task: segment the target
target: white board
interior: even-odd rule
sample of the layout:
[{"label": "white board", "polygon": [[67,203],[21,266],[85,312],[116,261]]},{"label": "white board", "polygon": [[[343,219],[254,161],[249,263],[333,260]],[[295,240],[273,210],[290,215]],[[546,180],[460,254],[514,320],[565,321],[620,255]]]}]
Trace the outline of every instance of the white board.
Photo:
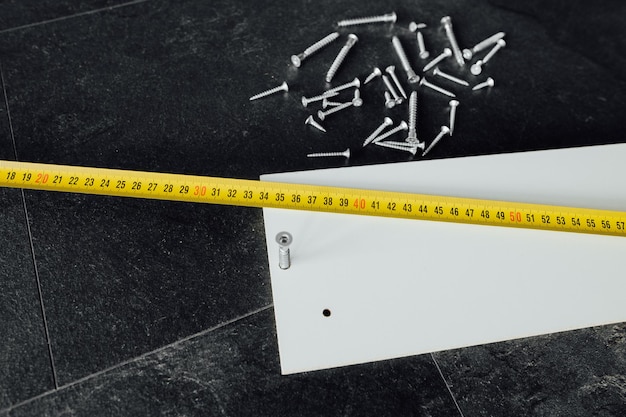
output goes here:
[{"label": "white board", "polygon": [[[282,374],[328,368],[626,321],[626,238],[410,220],[274,209],[264,209],[264,216]],[[261,180],[350,187],[586,207],[626,211],[626,144],[557,150],[356,167],[266,175]],[[282,271],[278,266],[278,246],[273,238],[282,230],[292,233],[291,268]],[[326,309],[332,313],[327,318],[322,312]]]}]

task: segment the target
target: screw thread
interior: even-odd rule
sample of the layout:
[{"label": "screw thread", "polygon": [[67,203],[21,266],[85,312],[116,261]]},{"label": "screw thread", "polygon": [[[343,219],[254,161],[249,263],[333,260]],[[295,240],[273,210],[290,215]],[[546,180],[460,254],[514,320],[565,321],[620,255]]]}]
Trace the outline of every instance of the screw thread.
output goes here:
[{"label": "screw thread", "polygon": [[290,252],[289,248],[284,247],[280,247],[279,250],[279,267],[282,269],[288,269],[290,266]]},{"label": "screw thread", "polygon": [[251,101],[270,95],[280,91],[288,91],[288,87],[285,81],[280,86],[269,89],[264,91],[249,98],[249,101]]},{"label": "screw thread", "polygon": [[333,32],[315,43],[304,50],[304,55],[309,56],[326,46],[335,40],[339,37],[339,32]]},{"label": "screw thread", "polygon": [[350,157],[350,151],[349,147],[346,151],[340,152],[328,152],[312,153],[306,155],[310,158],[315,157],[329,157],[342,156],[348,158]]},{"label": "screw thread", "polygon": [[423,85],[441,93],[450,97],[455,97],[457,96],[453,93],[443,88],[429,82],[424,78],[423,78],[421,82]]},{"label": "screw thread", "polygon": [[393,149],[405,151],[410,153],[413,155],[415,155],[417,151],[417,146],[411,146],[399,145],[395,143],[383,142],[375,142],[376,145]]},{"label": "screw thread", "polygon": [[343,27],[355,25],[374,23],[383,22],[395,22],[397,19],[397,15],[393,12],[388,14],[375,16],[371,16],[356,18],[342,20],[337,23],[338,27]]},{"label": "screw thread", "polygon": [[396,101],[400,98],[393,85],[387,76],[383,75],[382,74],[382,78],[387,88],[392,95],[394,99],[394,101]]},{"label": "screw thread", "polygon": [[418,31],[416,36],[417,40],[420,57],[425,57],[423,56],[427,53],[425,45],[424,38],[422,33]]},{"label": "screw thread", "polygon": [[444,51],[432,60],[423,68],[423,72],[427,72],[428,71],[444,59],[450,56],[451,56],[452,52],[449,48],[445,48]]},{"label": "screw thread", "polygon": [[441,21],[443,25],[448,39],[451,45],[452,49],[455,59],[460,66],[464,66],[465,62],[454,33],[452,26],[451,20],[449,16],[445,16]]},{"label": "screw thread", "polygon": [[476,91],[486,87],[492,87],[495,83],[494,81],[490,76],[487,80],[474,86],[471,90]]},{"label": "screw thread", "polygon": [[495,54],[498,50],[505,46],[504,41],[500,42],[498,40],[498,42],[485,56],[482,60],[483,64],[487,63]]},{"label": "screw thread", "polygon": [[400,125],[388,131],[380,136],[377,137],[372,140],[372,143],[376,143],[383,140],[384,139],[391,136],[396,133],[403,130],[407,130],[408,126],[406,123],[401,123]]},{"label": "screw thread", "polygon": [[444,135],[449,133],[449,128],[443,126],[440,132],[439,133],[432,142],[426,149],[422,154],[422,156],[424,156],[442,139]]},{"label": "screw thread", "polygon": [[388,70],[387,72],[389,73],[395,84],[398,90],[404,99],[407,99],[407,96],[405,91],[398,79],[394,71],[392,70]]},{"label": "screw thread", "polygon": [[446,73],[442,71],[437,67],[436,67],[433,74],[438,75],[451,81],[464,86],[469,86],[468,82]]},{"label": "screw thread", "polygon": [[501,39],[505,36],[505,32],[498,32],[475,45],[472,49],[473,54],[474,53],[479,52],[490,46],[494,44],[500,39]]},{"label": "screw thread", "polygon": [[337,93],[342,90],[354,87],[358,87],[360,86],[360,82],[358,78],[355,78],[352,82],[346,83],[330,89],[326,91],[323,95],[323,96],[328,97],[326,98],[331,97],[331,94],[338,95],[333,93]]},{"label": "screw thread", "polygon": [[350,37],[344,46],[343,46],[333,62],[327,73],[325,78],[326,82],[331,82],[335,74],[343,62],[348,53],[354,44],[357,42],[358,38],[354,35],[349,35]]},{"label": "screw thread", "polygon": [[341,104],[331,108],[331,109],[324,111],[320,111],[319,110],[318,115],[322,120],[327,116],[334,113],[338,112],[348,107],[353,106],[353,102],[351,100],[350,102],[342,103]]},{"label": "screw thread", "polygon": [[390,125],[390,118],[388,122],[388,120],[386,120],[373,131],[365,140],[363,144],[363,148],[367,145],[383,131],[386,127]]},{"label": "screw thread", "polygon": [[409,100],[409,131],[415,134],[417,123],[417,92],[413,91],[410,95]]},{"label": "screw thread", "polygon": [[405,70],[410,78],[411,78],[416,76],[415,72],[411,66],[406,54],[398,37],[393,35],[392,42],[393,46],[400,60],[404,70]]}]

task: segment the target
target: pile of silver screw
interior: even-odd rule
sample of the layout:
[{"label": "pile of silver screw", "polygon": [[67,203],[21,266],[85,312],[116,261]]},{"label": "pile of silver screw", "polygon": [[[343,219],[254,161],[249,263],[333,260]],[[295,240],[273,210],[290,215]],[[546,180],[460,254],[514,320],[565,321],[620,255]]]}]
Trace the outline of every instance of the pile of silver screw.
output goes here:
[{"label": "pile of silver screw", "polygon": [[[363,141],[362,148],[372,144],[379,146],[406,152],[415,155],[420,148],[423,157],[445,136],[454,134],[459,103],[454,92],[426,79],[426,75],[436,77],[456,88],[470,89],[475,92],[485,88],[492,88],[495,84],[494,78],[489,77],[470,86],[469,81],[444,72],[437,65],[452,57],[461,70],[474,77],[480,76],[485,66],[506,44],[504,40],[505,32],[499,32],[486,38],[471,48],[460,50],[449,15],[439,20],[443,31],[450,45],[423,66],[421,76],[417,74],[405,51],[405,46],[416,48],[420,60],[426,60],[432,55],[427,49],[423,29],[427,28],[427,24],[410,22],[408,32],[414,40],[414,45],[410,45],[410,41],[401,41],[397,35],[392,36],[391,44],[405,74],[408,87],[414,90],[408,95],[398,76],[395,65],[386,66],[384,72],[377,66],[367,75],[363,84],[357,76],[351,82],[342,84],[310,97],[302,96],[301,104],[308,109],[310,104],[319,104],[323,107],[316,114],[319,121],[311,114],[304,122],[322,132],[328,131],[322,124],[328,117],[351,107],[361,107],[364,103],[359,89],[379,78],[384,85],[383,97],[384,109],[391,109],[408,100],[408,123],[402,120],[393,128],[394,120],[385,116],[382,123]],[[451,98],[449,102],[449,118],[448,125],[441,126],[440,131],[426,148],[426,142],[419,139],[417,131],[418,87],[425,87]],[[325,82],[329,84],[359,40],[356,34],[350,33],[325,75]],[[312,55],[341,37],[340,32],[333,32],[306,48],[302,53],[291,56],[291,62],[297,69]],[[395,24],[397,20],[396,12],[383,15],[342,20],[335,24],[340,28],[368,24]],[[250,97],[250,101],[282,91],[286,92],[290,89],[285,81],[281,85]],[[351,152],[349,148],[340,152],[321,152],[308,154],[307,157],[326,157],[337,156],[350,158]],[[385,140],[402,131],[408,131],[404,141]],[[352,88],[353,92],[347,101],[342,101],[336,98]],[[489,49],[479,60],[476,56]]]}]

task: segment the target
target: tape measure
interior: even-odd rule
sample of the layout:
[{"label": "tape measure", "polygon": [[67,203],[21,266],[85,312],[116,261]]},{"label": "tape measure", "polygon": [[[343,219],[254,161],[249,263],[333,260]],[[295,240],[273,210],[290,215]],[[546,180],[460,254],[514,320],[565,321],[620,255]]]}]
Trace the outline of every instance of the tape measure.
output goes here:
[{"label": "tape measure", "polygon": [[176,174],[6,161],[0,161],[0,186],[6,187],[89,194],[243,206],[290,209],[452,222],[610,235],[626,236],[626,212],[486,200],[359,189],[308,185]]}]

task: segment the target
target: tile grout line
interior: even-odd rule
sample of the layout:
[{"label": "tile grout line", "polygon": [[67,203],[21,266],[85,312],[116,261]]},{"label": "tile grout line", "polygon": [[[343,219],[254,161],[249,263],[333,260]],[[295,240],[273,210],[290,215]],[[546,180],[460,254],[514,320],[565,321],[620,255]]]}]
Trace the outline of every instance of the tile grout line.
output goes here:
[{"label": "tile grout line", "polygon": [[214,326],[170,343],[130,359],[118,363],[105,369],[93,373],[63,385],[54,390],[47,391],[23,401],[12,405],[5,409],[0,410],[0,413],[10,413],[18,408],[40,399],[44,398],[50,395],[77,385],[121,367],[138,361],[183,343],[208,334],[214,331],[255,315],[273,307],[273,303],[264,306],[226,321],[220,323]]},{"label": "tile grout line", "polygon": [[430,355],[448,391],[457,409],[461,416],[461,417],[465,417],[457,401],[455,396],[452,391],[450,386],[447,381],[435,357],[433,353],[430,353]]},{"label": "tile grout line", "polygon": [[143,3],[150,0],[134,0],[131,1],[115,5],[92,10],[90,10],[73,14],[50,19],[6,29],[0,30],[0,34],[7,33],[20,30],[43,25],[83,16],[94,14],[105,11],[110,11],[119,8],[133,5]]},{"label": "tile grout line", "polygon": [[[40,307],[44,328],[47,347],[52,375],[52,378],[55,390],[58,389],[58,382],[50,335],[44,303],[40,277],[36,259],[32,233],[30,225],[24,190],[20,188],[22,203],[23,207],[31,254],[36,281]],[[9,106],[8,97],[2,64],[0,62],[0,79],[2,86],[5,104],[14,154],[15,160],[18,160],[16,143]]]}]

